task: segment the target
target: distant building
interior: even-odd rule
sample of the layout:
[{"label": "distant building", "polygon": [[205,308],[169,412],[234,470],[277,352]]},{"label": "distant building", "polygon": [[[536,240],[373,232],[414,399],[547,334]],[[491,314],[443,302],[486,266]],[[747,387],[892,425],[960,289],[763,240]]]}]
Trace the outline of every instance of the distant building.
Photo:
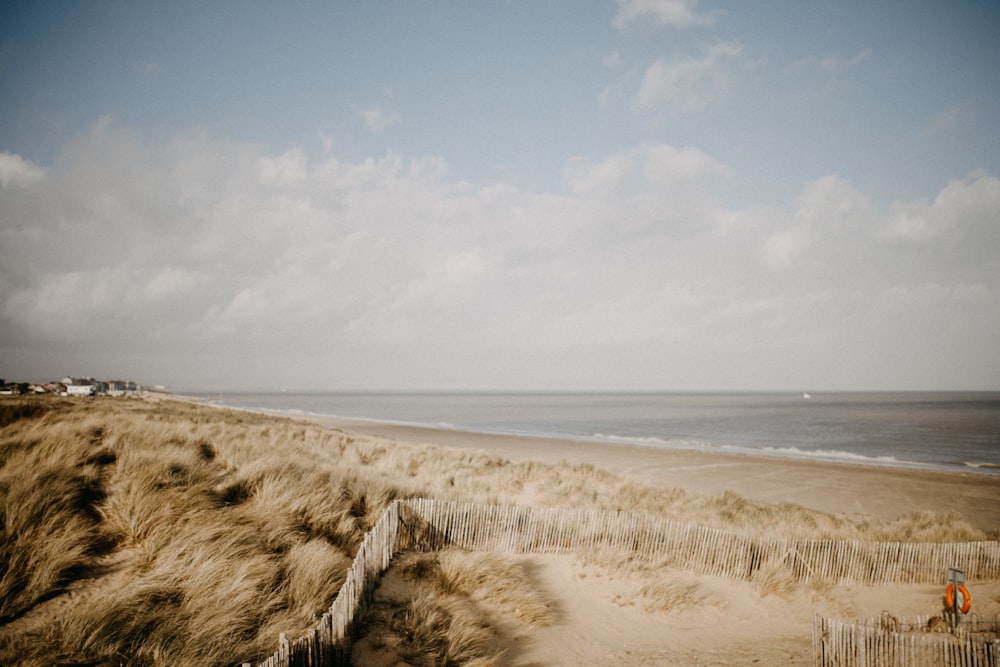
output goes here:
[{"label": "distant building", "polygon": [[92,396],[96,394],[96,386],[91,384],[67,384],[65,392],[67,396]]},{"label": "distant building", "polygon": [[107,395],[116,397],[129,396],[137,396],[140,392],[140,387],[135,382],[120,380],[112,380],[107,382],[107,387],[106,391]]},{"label": "distant building", "polygon": [[60,381],[44,383],[12,382],[0,380],[0,395],[58,394],[64,396],[93,396],[104,395],[116,397],[137,397],[143,393],[143,387],[137,383],[129,380],[119,380],[103,381],[90,377],[73,377],[67,376]]}]

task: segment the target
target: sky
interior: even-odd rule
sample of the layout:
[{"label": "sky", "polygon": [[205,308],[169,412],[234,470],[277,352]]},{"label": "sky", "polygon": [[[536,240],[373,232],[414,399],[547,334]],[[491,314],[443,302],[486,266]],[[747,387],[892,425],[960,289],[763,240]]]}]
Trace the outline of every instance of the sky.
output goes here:
[{"label": "sky", "polygon": [[69,375],[130,379],[180,390],[763,391],[884,390],[1000,390],[1000,39],[1000,4],[988,0],[782,1],[679,0],[435,2],[151,2],[96,0],[85,2],[7,2],[0,6],[0,378],[41,382]]}]

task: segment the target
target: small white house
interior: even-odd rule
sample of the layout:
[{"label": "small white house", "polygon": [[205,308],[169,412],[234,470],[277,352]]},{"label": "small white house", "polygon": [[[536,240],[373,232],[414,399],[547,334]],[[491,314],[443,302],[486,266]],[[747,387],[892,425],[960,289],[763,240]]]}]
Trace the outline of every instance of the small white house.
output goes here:
[{"label": "small white house", "polygon": [[96,387],[93,385],[78,385],[72,384],[66,386],[66,396],[91,396],[95,394]]}]

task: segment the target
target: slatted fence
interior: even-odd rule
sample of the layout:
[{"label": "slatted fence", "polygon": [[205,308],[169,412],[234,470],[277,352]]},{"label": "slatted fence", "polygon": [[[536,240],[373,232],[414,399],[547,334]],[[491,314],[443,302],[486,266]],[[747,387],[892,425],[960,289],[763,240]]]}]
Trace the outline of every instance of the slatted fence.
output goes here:
[{"label": "slatted fence", "polygon": [[596,546],[628,551],[649,558],[665,559],[673,566],[706,574],[743,579],[751,578],[764,564],[783,562],[797,580],[851,581],[871,585],[942,582],[948,567],[962,567],[968,580],[1000,580],[1000,542],[939,543],[917,543],[771,539],[628,512],[481,505],[433,500],[406,500],[404,525],[417,531],[404,536],[408,548],[438,549],[450,545],[474,551],[503,551],[521,553],[571,552]]},{"label": "slatted fence", "polygon": [[[365,536],[345,581],[329,610],[323,614],[317,625],[306,636],[290,640],[284,635],[280,636],[278,652],[258,664],[258,667],[318,667],[350,665],[351,643],[355,633],[354,620],[360,608],[371,601],[377,581],[399,549],[400,515],[406,501],[394,501],[373,528]],[[243,663],[244,667],[252,663]]]},{"label": "slatted fence", "polygon": [[[1000,580],[1000,542],[932,543],[862,542],[827,540],[764,539],[737,532],[687,524],[630,512],[498,506],[423,499],[395,500],[364,539],[347,578],[330,609],[308,635],[290,641],[282,635],[277,652],[257,667],[313,667],[349,664],[356,612],[373,596],[375,584],[397,552],[404,550],[436,550],[449,546],[475,551],[526,553],[570,553],[590,548],[608,548],[662,561],[676,568],[736,579],[749,579],[765,565],[784,564],[795,579],[849,581],[872,585],[896,583],[943,583],[948,566],[963,569],[968,581]],[[856,632],[836,647],[855,645],[860,630],[842,630],[836,621],[825,621],[822,637]],[[865,665],[898,663],[817,662],[823,665]],[[945,662],[936,664],[997,665],[993,662]],[[846,655],[830,645],[829,652]]]},{"label": "slatted fence", "polygon": [[813,624],[813,649],[817,667],[867,667],[904,665],[910,667],[997,667],[1000,663],[1000,615],[986,620],[974,615],[961,621],[955,631],[949,632],[946,624],[940,617],[936,619],[946,626],[943,630],[930,624],[931,616],[921,616],[897,619],[884,612],[882,616],[848,622],[815,616]]}]

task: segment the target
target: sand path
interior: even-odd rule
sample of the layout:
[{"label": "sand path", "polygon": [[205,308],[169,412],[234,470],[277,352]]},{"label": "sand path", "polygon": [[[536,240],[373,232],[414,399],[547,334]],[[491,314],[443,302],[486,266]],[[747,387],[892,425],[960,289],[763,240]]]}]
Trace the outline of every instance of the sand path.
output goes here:
[{"label": "sand path", "polygon": [[[707,576],[689,575],[705,594],[702,604],[673,611],[645,610],[637,593],[642,581],[610,574],[592,566],[584,567],[571,556],[527,556],[542,585],[557,601],[561,618],[555,625],[533,631],[529,640],[519,647],[511,667],[539,667],[543,665],[669,665],[692,664],[715,665],[814,665],[812,650],[812,619],[814,614],[847,619],[878,616],[884,609],[897,618],[941,613],[941,586],[922,584],[873,588],[850,583],[819,591],[801,583],[784,595],[762,595],[750,583]],[[977,585],[978,613],[985,618],[1000,612],[1000,581]]]},{"label": "sand path", "polygon": [[[681,578],[698,586],[699,600],[679,609],[650,609],[650,599],[640,592],[647,579],[640,575],[624,575],[593,564],[584,564],[574,555],[505,555],[523,565],[555,610],[555,621],[547,627],[499,625],[506,651],[501,664],[505,667],[646,667],[657,665],[814,665],[812,625],[813,614],[845,619],[879,616],[883,610],[898,618],[941,613],[942,586],[924,584],[866,587],[852,583],[821,589],[798,583],[785,593],[764,595],[751,583],[683,572]],[[977,613],[984,618],[1000,613],[1000,581],[976,584]],[[380,667],[396,667],[399,663],[389,654],[373,652],[364,640],[355,647],[355,663]]]}]

